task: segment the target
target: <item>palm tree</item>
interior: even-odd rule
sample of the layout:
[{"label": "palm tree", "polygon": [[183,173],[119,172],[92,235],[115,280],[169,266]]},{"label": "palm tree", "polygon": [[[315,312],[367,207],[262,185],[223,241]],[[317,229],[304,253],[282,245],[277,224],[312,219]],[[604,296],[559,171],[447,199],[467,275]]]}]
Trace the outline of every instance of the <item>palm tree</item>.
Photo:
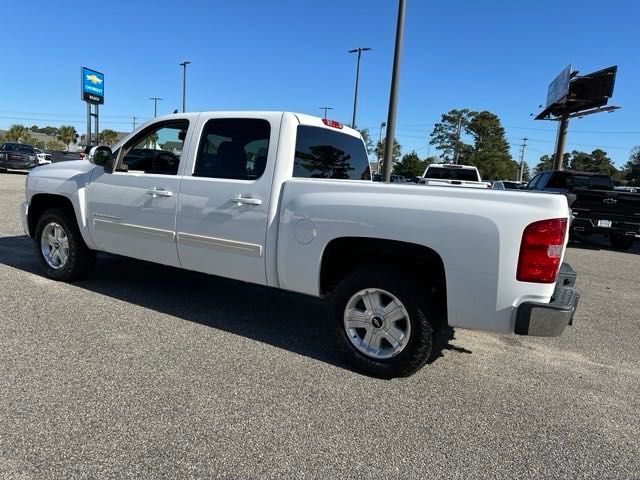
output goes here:
[{"label": "palm tree", "polygon": [[106,145],[113,145],[117,140],[118,136],[118,132],[115,131],[110,129],[104,129],[100,134],[100,138],[101,142],[99,143]]},{"label": "palm tree", "polygon": [[78,138],[78,134],[75,127],[68,125],[64,125],[59,127],[57,135],[57,139],[65,144],[66,146],[65,150],[68,151],[69,145],[72,143],[76,143]]},{"label": "palm tree", "polygon": [[27,129],[23,125],[13,124],[5,134],[5,139],[10,142],[18,142],[23,135],[27,133]]}]

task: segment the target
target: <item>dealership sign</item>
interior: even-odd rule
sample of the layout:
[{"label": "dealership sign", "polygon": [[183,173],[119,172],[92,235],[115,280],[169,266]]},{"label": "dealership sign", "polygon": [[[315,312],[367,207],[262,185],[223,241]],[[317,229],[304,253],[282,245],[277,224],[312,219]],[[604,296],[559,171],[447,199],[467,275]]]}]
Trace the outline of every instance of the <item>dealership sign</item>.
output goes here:
[{"label": "dealership sign", "polygon": [[86,67],[81,67],[81,99],[89,103],[96,104],[104,104],[104,74]]}]

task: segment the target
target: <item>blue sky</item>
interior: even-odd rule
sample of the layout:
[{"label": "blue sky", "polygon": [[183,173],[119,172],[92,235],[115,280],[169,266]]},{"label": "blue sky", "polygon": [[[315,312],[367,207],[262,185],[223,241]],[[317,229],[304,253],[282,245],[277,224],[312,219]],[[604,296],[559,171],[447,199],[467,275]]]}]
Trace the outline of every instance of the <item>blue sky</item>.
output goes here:
[{"label": "blue sky", "polygon": [[[95,14],[89,2],[26,0],[11,3],[10,16],[20,21],[5,21],[0,32],[3,66],[0,78],[0,129],[14,123],[45,125],[73,124],[84,133],[86,106],[80,99],[80,65],[85,65],[105,73],[105,104],[101,109],[101,128],[130,131],[133,115],[144,121],[153,115],[151,96],[162,97],[158,113],[169,113],[181,106],[181,60],[188,60],[188,110],[250,109],[289,110],[321,115],[320,105],[333,106],[330,117],[350,123],[356,57],[345,52],[360,45],[374,50],[363,54],[357,127],[368,127],[377,140],[380,122],[386,120],[397,4],[396,0],[310,0],[108,1],[96,3]],[[624,107],[613,113],[595,115],[571,122],[567,148],[590,151],[599,147],[607,151],[619,167],[627,160],[631,147],[640,144],[640,76],[638,28],[640,4],[631,0],[608,1],[494,0],[441,1],[408,0],[398,113],[397,137],[405,153],[415,148],[422,157],[438,152],[427,146],[429,132],[442,113],[454,108],[486,109],[500,115],[515,158],[523,136],[530,138],[525,158],[532,167],[543,153],[552,153],[556,123],[535,121],[530,116],[545,101],[548,82],[569,62],[584,74],[616,63],[619,67],[613,103]]]}]

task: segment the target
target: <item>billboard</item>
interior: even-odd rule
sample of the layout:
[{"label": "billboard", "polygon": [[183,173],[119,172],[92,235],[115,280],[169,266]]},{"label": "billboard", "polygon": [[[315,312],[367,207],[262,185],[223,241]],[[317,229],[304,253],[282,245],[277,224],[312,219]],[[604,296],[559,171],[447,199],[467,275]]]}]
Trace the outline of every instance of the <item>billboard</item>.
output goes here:
[{"label": "billboard", "polygon": [[86,102],[94,104],[104,104],[104,74],[86,67],[81,67],[81,98]]},{"label": "billboard", "polygon": [[571,65],[569,65],[564,69],[560,73],[549,85],[546,106],[548,107],[553,104],[557,103],[566,98],[569,92],[569,86],[571,75]]}]

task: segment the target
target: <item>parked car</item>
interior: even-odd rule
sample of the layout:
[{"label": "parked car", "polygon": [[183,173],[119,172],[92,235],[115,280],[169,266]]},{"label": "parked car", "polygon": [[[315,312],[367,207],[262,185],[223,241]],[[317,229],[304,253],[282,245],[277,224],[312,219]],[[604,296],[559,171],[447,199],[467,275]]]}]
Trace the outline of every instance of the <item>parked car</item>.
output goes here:
[{"label": "parked car", "polygon": [[627,250],[632,246],[636,238],[640,237],[640,194],[615,190],[613,181],[609,175],[598,173],[567,170],[565,171],[547,171],[539,173],[529,183],[526,188],[530,191],[540,191],[558,193],[571,193],[576,197],[571,206],[574,217],[571,226],[571,232],[577,232],[586,235],[597,233],[603,233],[608,235],[610,243],[614,248]]},{"label": "parked car", "polygon": [[[209,112],[176,114],[155,118],[112,147],[94,147],[87,161],[56,163],[36,169],[28,175],[21,217],[25,232],[33,238],[36,254],[47,276],[66,282],[88,274],[98,250],[329,299],[330,323],[338,347],[354,366],[373,375],[388,377],[410,374],[423,366],[432,351],[434,332],[447,326],[540,336],[559,336],[573,317],[577,302],[576,290],[558,279],[567,239],[566,231],[570,212],[564,196],[483,191],[472,189],[429,189],[371,182],[366,149],[359,132],[330,120],[286,112]],[[176,166],[173,157],[162,158],[168,142],[179,142],[182,153]],[[151,162],[139,167],[140,149],[155,149]]]},{"label": "parked car", "polygon": [[8,142],[1,145],[0,148],[0,171],[3,171],[7,169],[31,169],[38,166],[38,159],[34,148],[30,145]]},{"label": "parked car", "polygon": [[522,189],[526,184],[526,182],[514,181],[505,180],[501,181],[495,181],[492,185],[492,189],[497,190],[515,190]]},{"label": "parked car", "polygon": [[52,163],[52,157],[51,153],[46,152],[42,150],[35,148],[34,148],[38,161],[38,165],[43,165]]},{"label": "parked car", "polygon": [[423,178],[418,182],[421,184],[436,186],[453,186],[484,189],[491,188],[491,184],[487,182],[483,182],[480,176],[478,169],[474,166],[451,164],[430,164],[424,172]]}]

